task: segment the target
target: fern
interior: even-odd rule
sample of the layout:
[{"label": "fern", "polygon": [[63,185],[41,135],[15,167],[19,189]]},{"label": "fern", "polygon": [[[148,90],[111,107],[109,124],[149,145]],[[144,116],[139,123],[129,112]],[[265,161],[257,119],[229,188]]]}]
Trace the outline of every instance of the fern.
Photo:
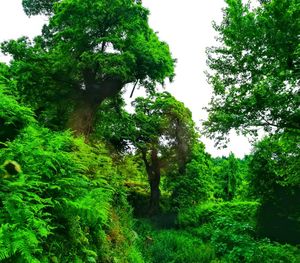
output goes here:
[{"label": "fern", "polygon": [[[112,214],[116,207],[124,206],[124,211],[127,211],[125,197],[122,187],[122,181],[118,176],[115,168],[103,145],[88,146],[82,139],[74,139],[70,132],[53,132],[47,129],[39,127],[32,118],[32,112],[17,104],[12,97],[7,97],[0,91],[0,110],[4,109],[0,115],[11,123],[21,120],[22,126],[15,138],[5,142],[5,147],[0,149],[0,166],[8,160],[15,162],[20,166],[18,173],[12,175],[0,167],[0,261],[13,262],[95,262],[103,261],[110,262],[117,256],[113,253],[116,249],[109,240],[109,236],[113,230],[114,225],[122,228],[121,217],[117,216],[112,221]],[[120,234],[125,236],[125,232],[120,230]],[[3,102],[7,101],[7,108]],[[6,99],[1,101],[1,96]],[[127,236],[120,240],[126,240]]]}]

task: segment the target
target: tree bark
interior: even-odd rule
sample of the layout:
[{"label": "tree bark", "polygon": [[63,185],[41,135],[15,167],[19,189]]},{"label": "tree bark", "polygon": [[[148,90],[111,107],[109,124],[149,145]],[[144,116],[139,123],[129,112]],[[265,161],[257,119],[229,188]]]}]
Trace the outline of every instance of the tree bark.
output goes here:
[{"label": "tree bark", "polygon": [[142,150],[142,157],[145,164],[148,177],[148,179],[150,187],[150,197],[149,210],[149,214],[152,215],[158,212],[160,208],[159,201],[160,203],[160,190],[159,188],[161,175],[160,172],[160,162],[158,156],[158,152],[155,148],[151,150],[151,154],[150,163],[149,162],[146,155],[146,150]]},{"label": "tree bark", "polygon": [[82,89],[77,99],[77,103],[73,112],[70,116],[67,126],[77,135],[83,135],[86,137],[90,134],[93,128],[96,114],[98,108],[105,99],[109,98],[114,96],[120,92],[124,84],[119,80],[106,80],[96,84],[95,80],[87,79],[85,82],[85,89]]}]

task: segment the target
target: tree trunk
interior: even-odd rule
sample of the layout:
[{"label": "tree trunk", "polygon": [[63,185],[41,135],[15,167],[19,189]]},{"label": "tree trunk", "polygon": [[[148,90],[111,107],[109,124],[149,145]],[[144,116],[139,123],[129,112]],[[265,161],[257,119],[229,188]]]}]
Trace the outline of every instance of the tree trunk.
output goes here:
[{"label": "tree trunk", "polygon": [[150,164],[147,159],[146,152],[146,150],[142,151],[142,156],[145,164],[148,177],[148,179],[150,186],[150,199],[149,210],[149,214],[152,215],[158,212],[160,207],[159,205],[160,199],[160,190],[159,188],[161,175],[160,172],[160,162],[158,157],[158,153],[157,149],[153,148],[151,151],[151,155]]},{"label": "tree trunk", "polygon": [[[77,135],[82,135],[87,136],[91,133],[94,122],[95,117],[98,106],[93,100],[88,99],[83,96],[76,106],[69,119],[68,124],[68,128],[70,128]],[[101,101],[99,104],[100,105]]]},{"label": "tree trunk", "polygon": [[118,80],[106,80],[101,82],[100,84],[95,82],[89,79],[85,81],[85,89],[82,89],[80,94],[77,99],[77,104],[74,110],[69,119],[67,126],[77,135],[83,135],[86,137],[91,133],[93,128],[96,114],[98,108],[103,101],[107,98],[113,97],[120,92],[123,86],[122,82]]},{"label": "tree trunk", "polygon": [[158,212],[160,207],[159,203],[160,201],[160,191],[159,187],[160,181],[160,173],[153,173],[149,179],[151,193],[150,200],[149,214],[154,214]]}]

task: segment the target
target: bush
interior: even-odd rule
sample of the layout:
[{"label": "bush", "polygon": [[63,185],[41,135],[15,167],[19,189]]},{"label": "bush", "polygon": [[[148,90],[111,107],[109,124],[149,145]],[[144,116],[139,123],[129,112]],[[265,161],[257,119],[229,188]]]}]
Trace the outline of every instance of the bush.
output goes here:
[{"label": "bush", "polygon": [[256,233],[256,212],[259,204],[256,202],[225,202],[221,203],[207,203],[198,206],[193,209],[189,209],[179,215],[178,222],[179,226],[183,227],[195,237],[209,244],[213,247],[218,258],[225,262],[247,262],[251,263],[262,262],[298,262],[298,258],[299,250],[288,245],[281,245],[277,243],[272,243],[268,240],[258,240]]},{"label": "bush", "polygon": [[191,206],[207,200],[213,196],[213,183],[211,169],[211,163],[210,156],[205,152],[205,148],[202,143],[198,143],[193,146],[191,159],[186,165],[184,174],[176,174],[176,176],[171,177],[172,182],[168,183],[171,185],[172,194],[171,198],[172,202],[172,207],[177,210]]},{"label": "bush", "polygon": [[197,206],[180,211],[177,222],[179,226],[183,227],[190,226],[198,226],[207,223],[215,222],[217,220],[221,218],[229,218],[234,221],[241,222],[249,222],[254,228],[257,208],[259,204],[257,202],[241,201],[237,201],[235,202],[222,202],[218,203],[214,202],[207,202]]},{"label": "bush", "polygon": [[108,222],[113,190],[103,178],[106,174],[100,175],[100,171],[90,179],[90,168],[84,160],[83,152],[90,151],[90,157],[93,157],[91,150],[80,140],[75,140],[67,133],[54,133],[42,128],[29,127],[24,129],[17,139],[7,144],[7,147],[0,152],[0,164],[8,160],[15,160],[20,166],[22,170],[19,174],[10,175],[6,169],[1,181],[1,188],[0,197],[2,201],[0,237],[1,244],[0,249],[0,259],[10,258],[22,262],[37,262],[43,258],[57,257],[57,259],[64,258],[70,261],[80,259],[89,262],[95,257],[101,244],[99,237],[104,235],[103,228]]},{"label": "bush", "polygon": [[203,244],[201,241],[186,233],[181,231],[169,230],[163,230],[159,232],[154,232],[148,239],[146,245],[149,245],[150,262],[157,263],[168,263],[172,262],[177,263],[184,263],[188,262],[193,263],[211,262],[211,260],[215,258],[214,250],[211,246]]}]

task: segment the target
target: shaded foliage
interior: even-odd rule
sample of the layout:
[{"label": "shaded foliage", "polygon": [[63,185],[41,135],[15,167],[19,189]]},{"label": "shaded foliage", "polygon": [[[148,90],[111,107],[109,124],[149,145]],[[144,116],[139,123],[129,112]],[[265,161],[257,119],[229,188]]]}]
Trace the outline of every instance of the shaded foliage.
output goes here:
[{"label": "shaded foliage", "polygon": [[300,197],[299,166],[300,155],[299,134],[297,133],[293,134],[285,133],[266,138],[257,144],[250,164],[252,179],[252,191],[257,197],[261,199],[262,203],[259,220],[261,234],[266,235],[282,242],[288,242],[299,243],[300,229],[300,223],[299,218],[300,212],[298,202]]}]

